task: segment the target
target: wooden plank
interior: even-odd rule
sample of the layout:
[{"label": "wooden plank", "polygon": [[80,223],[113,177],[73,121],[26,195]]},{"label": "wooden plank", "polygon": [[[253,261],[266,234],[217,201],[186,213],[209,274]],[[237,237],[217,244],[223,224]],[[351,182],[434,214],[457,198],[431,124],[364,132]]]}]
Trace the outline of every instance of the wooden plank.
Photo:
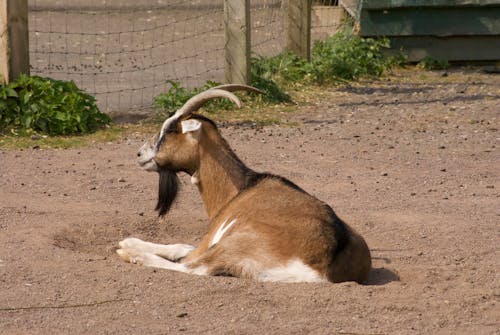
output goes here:
[{"label": "wooden plank", "polygon": [[0,0],[0,76],[3,82],[9,82],[16,79],[21,73],[29,74],[29,67],[28,10],[27,0]]},{"label": "wooden plank", "polygon": [[311,14],[312,0],[289,0],[288,4],[286,24],[287,24],[287,50],[292,52],[310,61],[311,37]]},{"label": "wooden plank", "polygon": [[225,79],[227,83],[244,84],[250,84],[250,51],[250,0],[224,0],[224,13],[225,35]]},{"label": "wooden plank", "polygon": [[439,7],[460,7],[483,6],[499,6],[499,0],[363,0],[362,5],[362,9],[377,9],[400,8],[406,8]]},{"label": "wooden plank", "polygon": [[359,17],[360,6],[361,6],[362,1],[360,0],[339,0],[339,7],[341,7],[352,17],[356,19]]},{"label": "wooden plank", "polygon": [[400,36],[429,35],[433,36],[474,35],[500,35],[500,6],[494,7],[446,8],[432,7],[409,9],[362,10],[360,20],[361,34],[364,36]]},{"label": "wooden plank", "polygon": [[393,50],[402,50],[408,57],[409,61],[413,62],[417,62],[426,57],[431,57],[438,60],[457,61],[498,61],[500,58],[500,39],[496,36],[480,36],[468,37],[462,36],[442,38],[429,36],[423,37],[395,37],[391,38],[391,46]]}]

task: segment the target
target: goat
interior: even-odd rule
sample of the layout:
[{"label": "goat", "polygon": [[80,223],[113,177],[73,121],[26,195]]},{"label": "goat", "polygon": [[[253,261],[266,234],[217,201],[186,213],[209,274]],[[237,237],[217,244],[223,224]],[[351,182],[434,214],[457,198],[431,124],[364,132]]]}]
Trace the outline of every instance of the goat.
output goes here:
[{"label": "goat", "polygon": [[159,193],[156,209],[161,217],[169,211],[178,191],[178,173],[183,172],[191,175],[191,182],[197,186],[210,220],[209,229],[197,247],[185,244],[161,245],[143,241],[136,238],[128,238],[120,242],[117,252],[123,260],[148,266],[200,275],[224,275],[254,279],[260,281],[295,282],[332,282],[355,281],[360,283],[366,280],[371,267],[371,258],[369,249],[363,238],[336,215],[331,207],[312,196],[287,179],[267,173],[257,173],[246,166],[236,155],[222,136],[214,122],[194,112],[212,98],[228,98],[240,108],[241,102],[231,91],[242,90],[261,93],[259,89],[243,85],[222,85],[203,92],[193,97],[162,125],[160,132],[143,145],[138,152],[138,163],[144,170],[159,172]]}]

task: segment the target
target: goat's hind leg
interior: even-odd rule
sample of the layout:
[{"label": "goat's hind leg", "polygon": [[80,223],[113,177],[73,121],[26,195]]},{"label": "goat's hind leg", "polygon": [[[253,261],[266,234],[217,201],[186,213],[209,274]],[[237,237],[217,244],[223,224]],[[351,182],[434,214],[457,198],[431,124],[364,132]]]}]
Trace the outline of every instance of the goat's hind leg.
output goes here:
[{"label": "goat's hind leg", "polygon": [[[118,243],[121,249],[117,249],[117,253],[121,256],[126,253],[133,254],[137,255],[146,253],[156,255],[171,261],[176,261],[188,255],[195,247],[190,245],[184,244],[168,244],[170,245],[157,244],[140,240],[136,238],[127,238]],[[126,258],[122,257],[126,260]]]}]

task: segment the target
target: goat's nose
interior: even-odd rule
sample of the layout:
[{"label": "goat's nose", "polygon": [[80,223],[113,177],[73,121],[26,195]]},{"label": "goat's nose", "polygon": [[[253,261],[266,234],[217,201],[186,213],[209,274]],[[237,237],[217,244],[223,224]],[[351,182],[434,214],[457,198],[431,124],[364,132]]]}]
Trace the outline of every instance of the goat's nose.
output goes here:
[{"label": "goat's nose", "polygon": [[137,157],[141,157],[141,152],[139,152],[141,151],[137,152]]}]

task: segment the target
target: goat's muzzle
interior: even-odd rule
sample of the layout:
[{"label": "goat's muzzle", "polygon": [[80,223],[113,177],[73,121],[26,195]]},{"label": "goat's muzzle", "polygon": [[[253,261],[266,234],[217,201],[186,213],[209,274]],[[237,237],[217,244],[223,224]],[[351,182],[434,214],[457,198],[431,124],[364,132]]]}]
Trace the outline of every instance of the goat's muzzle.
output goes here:
[{"label": "goat's muzzle", "polygon": [[159,169],[158,165],[154,159],[156,153],[154,149],[149,143],[145,143],[139,150],[137,153],[137,161],[138,163],[144,170],[149,171],[158,171]]}]

